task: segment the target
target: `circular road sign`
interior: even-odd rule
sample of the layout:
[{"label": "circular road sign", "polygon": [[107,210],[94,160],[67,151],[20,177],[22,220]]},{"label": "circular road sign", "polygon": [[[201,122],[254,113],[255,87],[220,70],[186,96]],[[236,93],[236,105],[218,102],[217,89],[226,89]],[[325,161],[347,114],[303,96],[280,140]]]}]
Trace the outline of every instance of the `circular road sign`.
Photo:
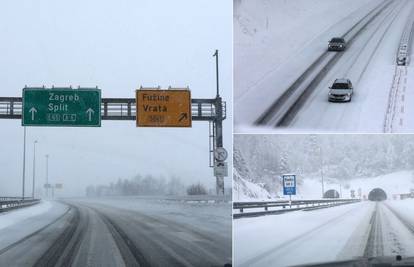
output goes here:
[{"label": "circular road sign", "polygon": [[215,159],[218,161],[225,161],[227,159],[228,153],[223,147],[217,147],[214,152]]}]

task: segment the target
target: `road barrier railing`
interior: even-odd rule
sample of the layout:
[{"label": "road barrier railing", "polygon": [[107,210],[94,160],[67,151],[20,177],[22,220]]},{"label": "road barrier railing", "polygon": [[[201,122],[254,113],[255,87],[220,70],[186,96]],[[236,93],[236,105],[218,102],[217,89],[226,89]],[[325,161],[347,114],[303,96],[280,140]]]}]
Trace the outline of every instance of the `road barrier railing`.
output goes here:
[{"label": "road barrier railing", "polygon": [[0,197],[0,213],[14,209],[16,209],[33,205],[40,203],[40,199],[26,198],[22,199],[21,197]]},{"label": "road barrier railing", "polygon": [[274,214],[279,214],[292,211],[303,210],[305,211],[318,209],[331,207],[359,202],[362,200],[358,199],[346,199],[331,198],[327,199],[303,200],[293,200],[290,202],[289,200],[271,201],[242,202],[233,202],[233,218],[252,217],[261,216],[265,215]]}]

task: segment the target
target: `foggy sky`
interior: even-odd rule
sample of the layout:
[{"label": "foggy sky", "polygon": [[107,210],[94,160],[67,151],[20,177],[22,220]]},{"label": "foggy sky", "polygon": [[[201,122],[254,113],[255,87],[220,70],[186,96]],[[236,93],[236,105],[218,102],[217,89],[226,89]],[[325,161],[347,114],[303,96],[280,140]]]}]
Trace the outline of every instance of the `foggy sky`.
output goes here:
[{"label": "foggy sky", "polygon": [[[102,97],[134,97],[135,90],[141,86],[148,87],[190,87],[193,98],[213,98],[215,94],[215,60],[212,56],[216,48],[220,50],[220,82],[223,99],[227,102],[227,119],[224,124],[224,146],[231,154],[232,134],[231,98],[232,94],[232,1],[209,0],[191,1],[130,0],[126,1],[54,1],[50,0],[34,1],[15,1],[9,0],[0,2],[0,66],[1,96],[21,96],[23,86],[65,86],[99,87],[102,91]],[[181,177],[187,183],[200,181],[213,188],[215,181],[212,169],[208,167],[208,123],[193,121],[193,128],[135,128],[135,121],[102,121],[102,128],[88,128],[27,127],[27,150],[26,161],[27,195],[31,195],[33,141],[38,139],[36,173],[39,186],[45,182],[45,155],[50,154],[49,175],[51,183],[64,183],[64,188],[59,195],[83,195],[85,186],[92,184],[107,184],[120,178],[130,178],[138,173],[169,176],[174,175]],[[23,128],[20,120],[0,120],[0,195],[21,195],[23,136]],[[226,183],[227,188],[231,181],[228,176]]]}]

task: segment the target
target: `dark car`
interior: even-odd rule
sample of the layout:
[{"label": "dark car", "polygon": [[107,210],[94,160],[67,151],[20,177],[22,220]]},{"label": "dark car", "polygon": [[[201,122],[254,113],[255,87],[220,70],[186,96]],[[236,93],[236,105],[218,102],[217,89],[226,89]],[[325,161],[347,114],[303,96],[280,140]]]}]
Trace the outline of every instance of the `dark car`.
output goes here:
[{"label": "dark car", "polygon": [[344,38],[338,37],[333,37],[329,42],[328,47],[328,51],[344,51],[346,47],[346,42]]},{"label": "dark car", "polygon": [[353,87],[351,81],[348,79],[336,79],[331,87],[329,87],[329,92],[328,97],[329,95],[329,101],[334,102],[350,102],[352,98],[353,92]]}]

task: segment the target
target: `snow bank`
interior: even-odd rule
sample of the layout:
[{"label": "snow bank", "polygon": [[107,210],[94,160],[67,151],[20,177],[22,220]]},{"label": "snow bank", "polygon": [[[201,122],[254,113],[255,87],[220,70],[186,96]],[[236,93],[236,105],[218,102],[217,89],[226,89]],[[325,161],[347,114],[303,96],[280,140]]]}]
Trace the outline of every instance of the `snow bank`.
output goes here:
[{"label": "snow bank", "polygon": [[52,204],[48,201],[41,201],[39,204],[32,206],[24,208],[13,210],[7,211],[9,212],[0,213],[0,229],[2,229],[28,219],[35,216],[48,212],[52,207]]}]

